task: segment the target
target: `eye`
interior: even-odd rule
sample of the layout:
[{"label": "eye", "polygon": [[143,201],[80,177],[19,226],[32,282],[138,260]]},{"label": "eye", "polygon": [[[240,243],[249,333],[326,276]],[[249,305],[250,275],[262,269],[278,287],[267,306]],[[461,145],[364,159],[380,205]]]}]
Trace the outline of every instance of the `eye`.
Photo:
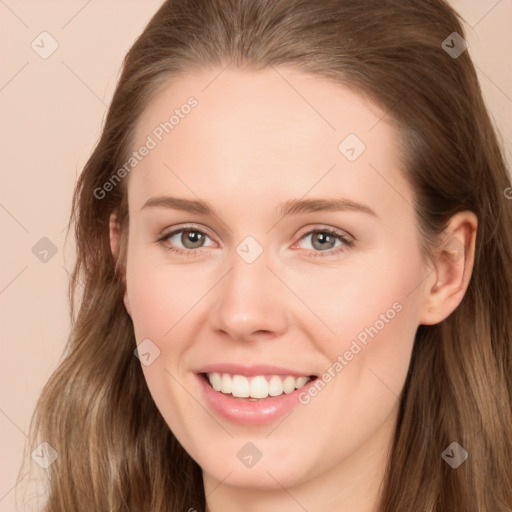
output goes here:
[{"label": "eye", "polygon": [[[197,250],[203,248],[206,239],[212,239],[202,230],[192,225],[190,226],[183,226],[163,235],[157,242],[163,245],[168,251],[191,256],[201,252]],[[332,228],[324,228],[312,229],[303,235],[300,240],[311,237],[312,241],[313,252],[306,257],[330,256],[341,252],[353,246],[353,240],[345,233]],[[336,242],[340,242],[337,247]],[[182,247],[177,246],[180,243]]]},{"label": "eye", "polygon": [[[312,254],[307,254],[307,257],[319,257],[328,256],[340,253],[353,246],[353,241],[347,234],[332,228],[316,228],[309,231],[301,237],[301,241],[311,236],[311,246],[315,249]],[[338,246],[336,246],[336,241],[340,242]]]},{"label": "eye", "polygon": [[[201,252],[196,250],[204,247],[205,240],[210,237],[203,231],[194,226],[183,226],[180,228],[172,231],[166,234],[157,241],[162,244],[167,250],[181,254],[191,255],[195,252]],[[183,247],[176,246],[181,243]]]}]

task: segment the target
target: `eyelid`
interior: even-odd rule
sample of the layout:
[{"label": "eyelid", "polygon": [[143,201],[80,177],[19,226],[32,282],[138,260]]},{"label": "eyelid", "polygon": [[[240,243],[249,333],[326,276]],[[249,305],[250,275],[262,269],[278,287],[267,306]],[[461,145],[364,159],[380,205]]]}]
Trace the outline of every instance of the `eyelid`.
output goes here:
[{"label": "eyelid", "polygon": [[[199,224],[190,223],[186,223],[182,225],[177,225],[176,227],[166,228],[158,235],[159,238],[168,237],[173,234],[182,230],[189,229],[196,229],[205,233],[212,239],[215,239],[210,233],[208,228],[204,226]],[[299,236],[299,239],[301,239],[306,235],[316,231],[329,231],[345,237],[351,240],[351,241],[355,241],[355,237],[346,231],[341,229],[320,224],[318,225],[313,225],[312,227],[308,227],[306,231]]]},{"label": "eyelid", "polygon": [[185,223],[162,230],[158,237],[160,238],[164,237],[166,238],[183,230],[192,229],[203,232],[213,239],[210,233],[209,229],[204,226],[199,224],[189,223]]},{"label": "eyelid", "polygon": [[352,242],[355,242],[356,238],[346,231],[339,228],[337,228],[323,224],[316,225],[311,226],[313,227],[308,227],[306,231],[299,235],[299,240],[303,238],[305,235],[309,235],[313,232],[328,232],[344,238]]}]

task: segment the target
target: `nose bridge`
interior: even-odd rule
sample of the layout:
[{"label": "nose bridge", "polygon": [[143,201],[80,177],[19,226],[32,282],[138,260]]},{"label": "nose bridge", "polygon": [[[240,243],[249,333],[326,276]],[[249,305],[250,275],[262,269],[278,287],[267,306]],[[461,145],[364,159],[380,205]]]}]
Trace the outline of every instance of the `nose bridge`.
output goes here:
[{"label": "nose bridge", "polygon": [[217,330],[222,330],[234,338],[241,340],[248,339],[258,333],[266,332],[267,336],[271,333],[275,335],[282,333],[286,328],[288,316],[288,308],[284,306],[287,299],[282,284],[268,267],[272,266],[267,253],[252,237],[246,237],[236,248],[236,252],[230,260],[230,270],[217,288],[214,304],[211,314],[212,327]]}]

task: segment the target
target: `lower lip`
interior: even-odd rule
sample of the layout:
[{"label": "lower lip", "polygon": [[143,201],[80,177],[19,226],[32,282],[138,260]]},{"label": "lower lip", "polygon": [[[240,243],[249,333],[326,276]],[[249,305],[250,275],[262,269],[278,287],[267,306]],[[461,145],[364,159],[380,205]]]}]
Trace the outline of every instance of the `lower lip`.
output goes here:
[{"label": "lower lip", "polygon": [[270,423],[279,419],[285,415],[295,407],[300,404],[298,397],[299,393],[306,391],[308,387],[314,381],[310,381],[301,388],[294,391],[288,394],[284,393],[282,395],[274,397],[269,397],[252,401],[247,399],[237,398],[222,393],[213,389],[201,373],[197,375],[201,385],[206,401],[214,412],[226,419],[236,423],[248,425],[262,425]]}]

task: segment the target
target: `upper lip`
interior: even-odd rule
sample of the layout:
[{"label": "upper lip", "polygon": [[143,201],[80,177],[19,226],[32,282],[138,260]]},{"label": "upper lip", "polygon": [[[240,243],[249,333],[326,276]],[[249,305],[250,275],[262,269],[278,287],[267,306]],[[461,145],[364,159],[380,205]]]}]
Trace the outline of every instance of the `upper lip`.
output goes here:
[{"label": "upper lip", "polygon": [[288,375],[297,377],[304,376],[314,376],[311,372],[287,368],[273,365],[259,364],[250,366],[233,363],[215,363],[206,365],[197,370],[197,373],[214,373],[212,372],[225,373],[235,375],[242,375],[247,377],[251,377],[261,375]]}]

